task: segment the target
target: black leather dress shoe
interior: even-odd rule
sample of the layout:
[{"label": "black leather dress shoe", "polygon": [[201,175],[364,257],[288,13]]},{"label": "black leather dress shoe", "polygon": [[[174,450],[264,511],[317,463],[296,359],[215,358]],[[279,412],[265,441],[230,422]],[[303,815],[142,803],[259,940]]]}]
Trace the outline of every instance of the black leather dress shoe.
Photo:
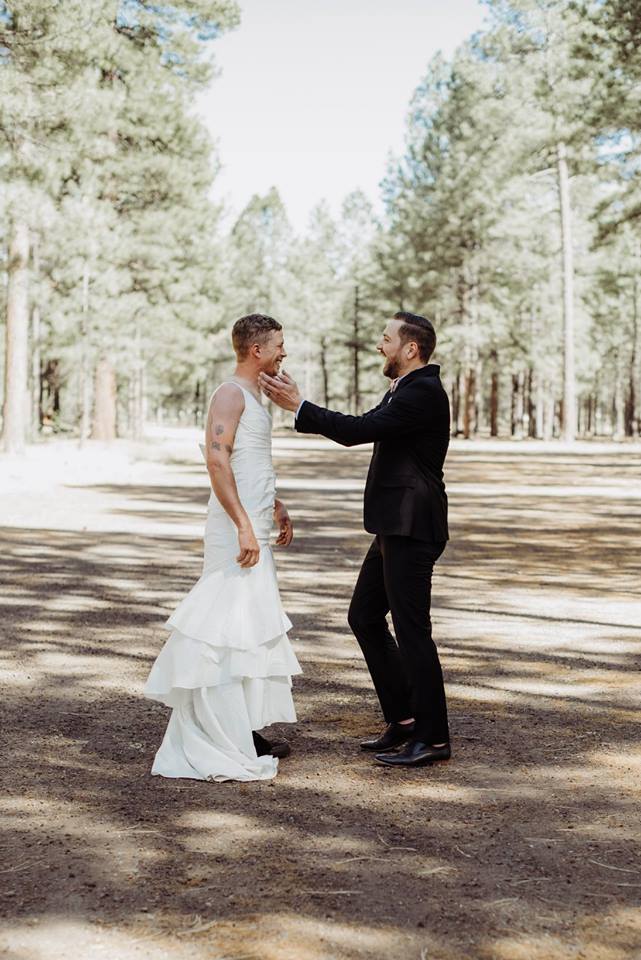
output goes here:
[{"label": "black leather dress shoe", "polygon": [[360,745],[363,750],[385,752],[394,749],[409,740],[414,735],[415,724],[401,724],[394,722],[388,725],[384,733],[377,739],[363,741]]},{"label": "black leather dress shoe", "polygon": [[288,742],[284,740],[269,741],[256,732],[252,732],[254,744],[256,750],[257,756],[271,755],[272,757],[283,758],[287,757],[291,752],[291,748]]},{"label": "black leather dress shoe", "polygon": [[418,767],[438,761],[450,760],[451,752],[449,743],[441,747],[436,747],[424,741],[417,739],[412,739],[403,750],[395,754],[388,755],[384,753],[376,755],[375,759],[380,763],[390,766]]},{"label": "black leather dress shoe", "polygon": [[270,753],[272,757],[276,757],[281,759],[290,755],[291,751],[290,744],[285,740],[279,740],[271,742],[271,746]]}]

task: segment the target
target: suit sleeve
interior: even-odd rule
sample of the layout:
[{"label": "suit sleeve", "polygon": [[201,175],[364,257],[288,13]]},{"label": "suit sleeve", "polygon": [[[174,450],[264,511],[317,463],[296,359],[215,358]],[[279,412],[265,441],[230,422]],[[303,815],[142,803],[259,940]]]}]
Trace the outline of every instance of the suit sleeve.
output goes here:
[{"label": "suit sleeve", "polygon": [[383,440],[424,429],[429,418],[429,413],[425,403],[426,398],[424,390],[420,384],[412,384],[394,395],[392,400],[386,404],[380,404],[372,410],[360,416],[347,415],[320,407],[308,401],[304,402],[295,423],[296,431],[303,433],[317,433],[344,446],[350,446]]}]

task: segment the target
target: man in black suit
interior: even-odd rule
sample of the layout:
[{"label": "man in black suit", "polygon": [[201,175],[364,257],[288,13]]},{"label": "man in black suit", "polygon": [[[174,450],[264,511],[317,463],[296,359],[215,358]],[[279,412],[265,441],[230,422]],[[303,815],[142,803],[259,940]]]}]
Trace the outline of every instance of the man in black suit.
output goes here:
[{"label": "man in black suit", "polygon": [[[267,396],[277,404],[296,413],[296,431],[303,433],[318,433],[346,446],[375,442],[364,496],[364,526],[375,537],[362,565],[349,610],[348,621],[362,649],[388,726],[380,737],[360,743],[363,749],[373,751],[378,761],[391,766],[419,766],[450,757],[447,711],[441,666],[431,630],[430,605],[432,571],[448,540],[447,503],[442,470],[449,442],[450,422],[448,398],[439,378],[439,365],[428,363],[437,343],[434,327],[427,318],[399,311],[387,324],[377,348],[385,359],[383,372],[393,383],[377,407],[361,416],[344,415],[302,400],[295,382],[284,373],[277,377],[261,375],[261,385]],[[391,634],[385,617],[390,611],[397,640]]]}]

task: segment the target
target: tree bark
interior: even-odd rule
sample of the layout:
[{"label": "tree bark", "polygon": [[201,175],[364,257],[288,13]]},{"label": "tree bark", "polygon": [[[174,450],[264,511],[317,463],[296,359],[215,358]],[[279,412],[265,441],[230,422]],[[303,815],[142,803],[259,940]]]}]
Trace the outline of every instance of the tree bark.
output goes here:
[{"label": "tree bark", "polygon": [[320,340],[320,360],[322,380],[323,396],[323,402],[325,407],[330,407],[329,390],[329,380],[327,360],[327,338],[323,336]]},{"label": "tree bark", "polygon": [[93,427],[91,435],[92,439],[107,442],[114,441],[116,434],[116,382],[115,375],[112,365],[106,358],[102,358],[97,364],[95,378],[95,394]]},{"label": "tree bark", "polygon": [[552,439],[554,435],[555,409],[555,402],[553,386],[549,381],[545,381],[542,386],[543,397],[542,398],[542,426],[541,435],[544,440],[548,441]]},{"label": "tree bark", "polygon": [[527,385],[527,411],[528,427],[527,432],[529,438],[536,438],[537,434],[537,423],[536,416],[537,412],[536,397],[536,393],[538,381],[538,377],[535,376],[533,368],[530,367],[528,372]]},{"label": "tree bark", "polygon": [[525,381],[523,372],[512,375],[512,436],[518,439],[523,439],[524,411],[524,385]]},{"label": "tree bark", "polygon": [[354,414],[358,416],[360,413],[361,400],[360,391],[360,331],[359,327],[360,313],[359,288],[356,284],[354,292],[353,333],[353,396]]},{"label": "tree bark", "polygon": [[465,439],[470,439],[474,426],[475,374],[474,368],[468,367],[465,373],[464,380],[463,415],[463,435]]},{"label": "tree bark", "polygon": [[490,437],[498,437],[499,390],[498,352],[494,349],[489,353],[492,365],[490,389],[490,408],[489,412],[490,416]]},{"label": "tree bark", "polygon": [[458,436],[462,431],[462,410],[464,403],[464,392],[461,385],[464,379],[464,375],[460,367],[456,372],[452,387],[452,419],[453,435]]},{"label": "tree bark", "polygon": [[621,440],[625,435],[625,411],[624,388],[624,379],[623,366],[619,358],[617,358],[615,391],[613,401],[613,431],[614,439]]},{"label": "tree bark", "polygon": [[478,436],[480,432],[484,429],[485,414],[483,400],[483,368],[481,360],[479,358],[474,374],[474,435]]},{"label": "tree bark", "polygon": [[637,433],[638,423],[636,415],[637,400],[636,391],[636,377],[638,342],[638,282],[636,272],[633,277],[632,302],[632,326],[631,349],[629,363],[627,392],[625,404],[625,436],[632,437]]},{"label": "tree bark", "polygon": [[[42,394],[41,345],[41,318],[39,305],[35,303],[32,308],[31,317],[31,435],[36,438],[42,426],[42,406],[41,402]],[[35,277],[39,276],[40,266],[39,251],[37,239],[33,238],[32,247],[33,257],[32,261]]]},{"label": "tree bark", "polygon": [[8,269],[7,312],[5,362],[5,391],[3,411],[3,449],[9,453],[20,453],[24,451],[29,404],[28,387],[28,349],[29,316],[28,303],[29,269],[29,232],[27,224],[21,221],[14,221],[11,226]]},{"label": "tree bark", "polygon": [[576,418],[575,356],[574,341],[574,266],[572,242],[572,226],[570,188],[567,161],[567,150],[564,142],[560,140],[557,144],[557,176],[560,212],[562,259],[563,310],[564,349],[563,354],[564,391],[563,400],[563,439],[567,442],[574,441],[576,434]]},{"label": "tree bark", "polygon": [[194,393],[193,406],[193,425],[197,427],[201,425],[201,420],[203,412],[203,400],[201,392],[201,381],[197,379]]},{"label": "tree bark", "polygon": [[535,410],[534,416],[535,418],[534,431],[534,436],[539,439],[543,438],[545,433],[545,400],[543,386],[543,381],[540,372],[536,377]]},{"label": "tree bark", "polygon": [[82,303],[80,327],[80,374],[79,381],[80,423],[80,446],[84,444],[89,435],[91,418],[91,378],[89,348],[89,273],[88,264],[85,259],[82,278]]}]

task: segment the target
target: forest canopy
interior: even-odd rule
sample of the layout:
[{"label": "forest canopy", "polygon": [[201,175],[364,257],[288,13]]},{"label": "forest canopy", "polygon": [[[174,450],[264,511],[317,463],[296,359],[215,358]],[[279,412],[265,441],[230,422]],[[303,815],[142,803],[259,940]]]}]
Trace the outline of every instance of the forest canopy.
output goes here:
[{"label": "forest canopy", "polygon": [[107,440],[117,434],[139,437],[148,418],[200,424],[207,397],[230,365],[229,327],[243,312],[274,314],[285,326],[290,368],[310,399],[358,412],[374,404],[383,384],[374,345],[385,319],[400,308],[430,316],[438,329],[437,360],[452,401],[454,434],[516,437],[639,436],[639,271],[641,263],[641,12],[634,0],[486,0],[487,24],[448,59],[438,56],[428,62],[407,111],[405,149],[381,173],[382,214],[361,191],[349,195],[336,219],[324,201],[318,203],[302,236],[294,231],[277,190],[253,198],[229,228],[210,197],[219,162],[194,100],[214,80],[216,39],[241,21],[234,0],[186,0],[153,6],[141,0],[0,1],[0,245],[4,447],[15,451],[44,430]]}]

